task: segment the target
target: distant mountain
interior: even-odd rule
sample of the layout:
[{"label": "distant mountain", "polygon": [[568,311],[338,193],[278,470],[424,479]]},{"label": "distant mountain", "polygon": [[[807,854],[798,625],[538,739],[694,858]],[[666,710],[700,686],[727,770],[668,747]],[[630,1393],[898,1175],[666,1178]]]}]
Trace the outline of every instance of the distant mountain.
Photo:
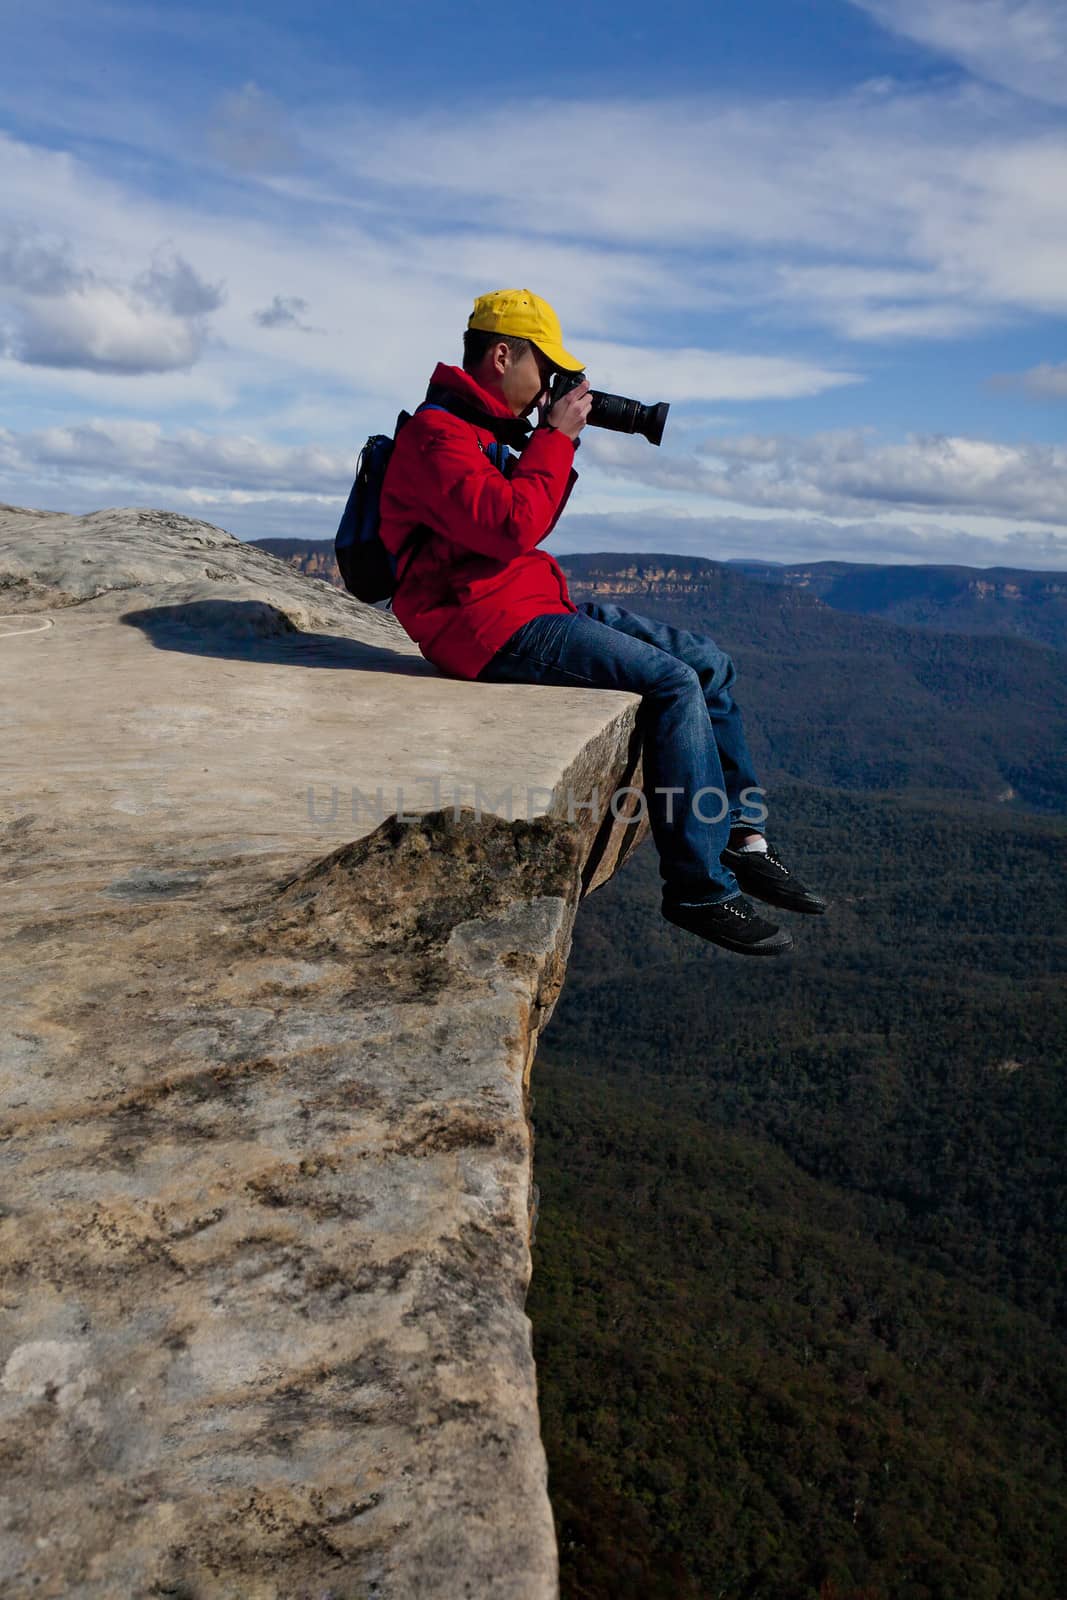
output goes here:
[{"label": "distant mountain", "polygon": [[790,566],[759,561],[733,561],[727,565],[763,582],[804,590],[835,609],[883,618],[912,626],[970,633],[1001,633],[1029,638],[1067,650],[1067,572],[1035,572],[1016,569],[928,565],[879,565],[829,561]]},{"label": "distant mountain", "polygon": [[[561,557],[574,599],[605,599],[708,634],[739,660],[739,693],[758,770],[768,785],[785,778],[857,791],[949,792],[1020,808],[1067,813],[1067,687],[1060,653],[1026,637],[906,625],[833,607],[809,587],[779,583],[734,564],[663,554],[604,554]],[[303,572],[340,586],[330,541],[265,539],[254,543]],[[891,571],[933,573],[950,569],[910,568]],[[1015,574],[1043,582],[1051,575]]]},{"label": "distant mountain", "polygon": [[[722,562],[665,555],[635,557],[608,553],[601,555],[561,557],[563,569],[596,582],[610,576],[616,593],[687,596],[690,584],[704,582],[710,569],[726,570],[767,585],[800,591],[832,609],[934,631],[1016,636],[1067,651],[1067,573],[1025,571],[1021,569],[926,565],[879,565],[829,561],[789,566],[773,561],[741,559]],[[303,573],[343,588],[333,555],[333,540],[273,539],[251,541]]]},{"label": "distant mountain", "polygon": [[266,538],[250,541],[257,547],[285,562],[304,575],[321,579],[339,588],[343,586],[334,556],[334,539],[314,541],[303,539]]},{"label": "distant mountain", "polygon": [[838,611],[806,590],[761,581],[729,565],[668,555],[605,555],[562,557],[574,600],[601,599],[710,636],[736,659],[740,673],[738,689],[757,769],[768,786],[784,778],[854,791],[947,792],[1048,811],[1067,811],[1067,683],[1061,654],[1029,639],[936,632]]}]

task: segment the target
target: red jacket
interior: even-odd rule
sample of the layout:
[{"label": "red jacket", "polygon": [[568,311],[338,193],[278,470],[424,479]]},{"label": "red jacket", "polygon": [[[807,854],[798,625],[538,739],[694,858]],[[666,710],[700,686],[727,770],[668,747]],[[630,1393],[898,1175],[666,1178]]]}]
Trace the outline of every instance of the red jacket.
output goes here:
[{"label": "red jacket", "polygon": [[[537,429],[506,479],[485,453],[495,435],[443,410],[418,412],[399,433],[382,488],[380,537],[395,555],[416,524],[432,528],[413,556],[406,550],[400,562],[401,583],[393,598],[393,612],[426,658],[446,674],[471,680],[521,625],[535,616],[576,611],[558,563],[538,546],[555,525],[577,477],[573,467],[574,445],[566,435],[550,429]],[[438,364],[431,380],[492,415],[511,417],[507,407],[459,368]]]}]

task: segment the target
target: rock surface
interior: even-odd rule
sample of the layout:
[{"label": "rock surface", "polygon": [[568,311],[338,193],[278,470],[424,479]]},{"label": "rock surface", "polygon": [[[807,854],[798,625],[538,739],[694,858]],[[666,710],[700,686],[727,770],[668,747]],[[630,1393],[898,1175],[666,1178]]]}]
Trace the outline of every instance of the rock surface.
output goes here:
[{"label": "rock surface", "polygon": [[[532,1143],[526,1089],[537,1038],[562,982],[576,906],[642,834],[603,813],[615,786],[641,784],[634,695],[472,684],[444,678],[423,660],[390,614],[362,606],[209,526],[159,512],[113,511],[82,518],[0,509],[0,653],[4,659],[2,859],[4,878],[2,1129],[0,1136],[0,1590],[6,1595],[342,1600],[555,1595],[557,1566],[527,1318]],[[567,815],[567,795],[587,799],[598,784],[601,808]]]}]

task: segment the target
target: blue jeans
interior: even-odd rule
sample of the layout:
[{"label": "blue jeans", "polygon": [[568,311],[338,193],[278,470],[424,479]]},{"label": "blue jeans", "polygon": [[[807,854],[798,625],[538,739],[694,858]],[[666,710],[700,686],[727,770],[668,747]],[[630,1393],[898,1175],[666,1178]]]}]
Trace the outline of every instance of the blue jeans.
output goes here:
[{"label": "blue jeans", "polygon": [[583,602],[575,614],[547,614],[532,619],[518,629],[478,675],[479,681],[593,687],[632,691],[643,696],[637,717],[643,744],[644,791],[652,835],[659,853],[665,896],[683,903],[716,903],[740,893],[734,873],[719,861],[732,825],[748,823],[761,832],[765,811],[742,727],[740,709],[729,693],[736,677],[731,659],[708,637],[633,614],[613,604]]}]

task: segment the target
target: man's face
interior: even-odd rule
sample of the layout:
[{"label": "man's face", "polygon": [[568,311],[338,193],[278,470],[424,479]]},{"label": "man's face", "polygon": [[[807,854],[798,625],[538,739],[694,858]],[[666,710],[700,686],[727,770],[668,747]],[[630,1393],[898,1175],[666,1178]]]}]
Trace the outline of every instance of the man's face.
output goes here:
[{"label": "man's face", "polygon": [[500,385],[506,402],[516,417],[526,416],[536,404],[545,399],[555,369],[548,357],[534,346],[530,344],[525,351],[517,360],[509,359],[508,366],[501,376]]}]

